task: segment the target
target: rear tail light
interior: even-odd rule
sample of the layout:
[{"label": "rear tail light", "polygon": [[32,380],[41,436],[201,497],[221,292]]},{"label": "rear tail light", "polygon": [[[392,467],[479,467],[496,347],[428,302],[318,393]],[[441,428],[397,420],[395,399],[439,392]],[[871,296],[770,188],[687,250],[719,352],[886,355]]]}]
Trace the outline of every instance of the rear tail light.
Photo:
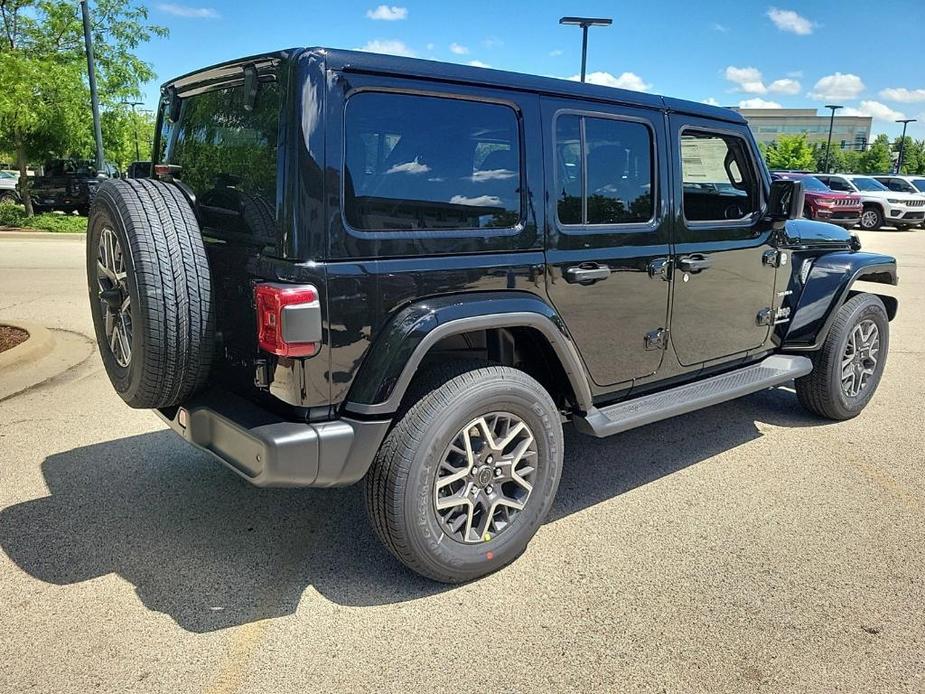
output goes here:
[{"label": "rear tail light", "polygon": [[260,283],[255,286],[254,294],[257,316],[258,344],[261,350],[283,357],[311,357],[320,350],[322,335],[321,312],[318,291],[314,286],[271,283]]}]

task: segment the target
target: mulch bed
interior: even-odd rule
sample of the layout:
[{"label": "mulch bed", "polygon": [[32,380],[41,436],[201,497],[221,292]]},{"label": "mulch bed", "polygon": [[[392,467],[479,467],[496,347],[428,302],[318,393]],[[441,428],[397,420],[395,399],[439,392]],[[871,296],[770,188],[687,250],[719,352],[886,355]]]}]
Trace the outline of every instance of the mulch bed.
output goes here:
[{"label": "mulch bed", "polygon": [[13,327],[4,325],[0,325],[0,352],[10,349],[25,341],[29,336],[28,331]]}]

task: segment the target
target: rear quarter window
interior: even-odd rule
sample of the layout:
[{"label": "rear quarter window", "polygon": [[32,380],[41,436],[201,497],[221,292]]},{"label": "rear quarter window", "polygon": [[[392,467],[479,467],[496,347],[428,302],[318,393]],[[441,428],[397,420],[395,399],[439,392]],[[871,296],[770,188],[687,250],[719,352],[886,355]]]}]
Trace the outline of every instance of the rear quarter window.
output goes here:
[{"label": "rear quarter window", "polygon": [[344,215],[349,226],[358,230],[449,230],[511,228],[522,220],[520,129],[516,111],[505,105],[449,98],[378,92],[359,92],[347,101],[345,118]]},{"label": "rear quarter window", "polygon": [[242,85],[218,89],[183,98],[178,122],[167,125],[167,132],[161,136],[166,145],[163,161],[181,167],[177,177],[195,193],[204,226],[221,232],[243,234],[265,240],[273,239],[275,226],[280,89],[277,81],[261,82],[252,108],[246,107]]}]

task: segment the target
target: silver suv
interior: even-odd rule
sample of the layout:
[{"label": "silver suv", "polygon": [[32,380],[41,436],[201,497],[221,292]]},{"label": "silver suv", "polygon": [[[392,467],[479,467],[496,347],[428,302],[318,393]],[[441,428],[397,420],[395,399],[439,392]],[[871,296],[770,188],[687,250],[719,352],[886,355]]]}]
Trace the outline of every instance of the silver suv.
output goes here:
[{"label": "silver suv", "polygon": [[925,196],[893,191],[872,176],[845,174],[818,174],[815,176],[833,190],[859,195],[864,206],[860,225],[863,230],[876,230],[887,224],[900,229],[906,229],[922,223],[925,218]]}]

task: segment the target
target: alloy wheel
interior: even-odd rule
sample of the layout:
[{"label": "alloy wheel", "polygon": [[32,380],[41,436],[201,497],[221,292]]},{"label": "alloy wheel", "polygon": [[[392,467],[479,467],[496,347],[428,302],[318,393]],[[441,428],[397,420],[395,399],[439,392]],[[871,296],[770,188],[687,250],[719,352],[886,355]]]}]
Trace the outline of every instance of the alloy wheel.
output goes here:
[{"label": "alloy wheel", "polygon": [[842,390],[845,395],[852,398],[860,395],[867,386],[877,367],[880,344],[879,330],[875,322],[869,319],[860,322],[853,329],[848,339],[842,358]]},{"label": "alloy wheel", "polygon": [[861,226],[865,229],[874,229],[877,227],[879,220],[879,216],[876,211],[869,209],[863,212],[861,218]]},{"label": "alloy wheel", "polygon": [[434,487],[434,509],[441,528],[451,539],[464,543],[486,542],[505,532],[528,503],[536,476],[537,448],[535,437],[526,423],[515,415],[505,412],[494,412],[472,420],[456,434],[444,454],[438,467]]},{"label": "alloy wheel", "polygon": [[124,368],[131,362],[132,348],[132,323],[131,300],[127,282],[125,256],[119,240],[112,228],[105,227],[101,232],[97,256],[97,281],[99,289],[98,295],[104,320],[105,332],[109,347],[117,363]]}]

